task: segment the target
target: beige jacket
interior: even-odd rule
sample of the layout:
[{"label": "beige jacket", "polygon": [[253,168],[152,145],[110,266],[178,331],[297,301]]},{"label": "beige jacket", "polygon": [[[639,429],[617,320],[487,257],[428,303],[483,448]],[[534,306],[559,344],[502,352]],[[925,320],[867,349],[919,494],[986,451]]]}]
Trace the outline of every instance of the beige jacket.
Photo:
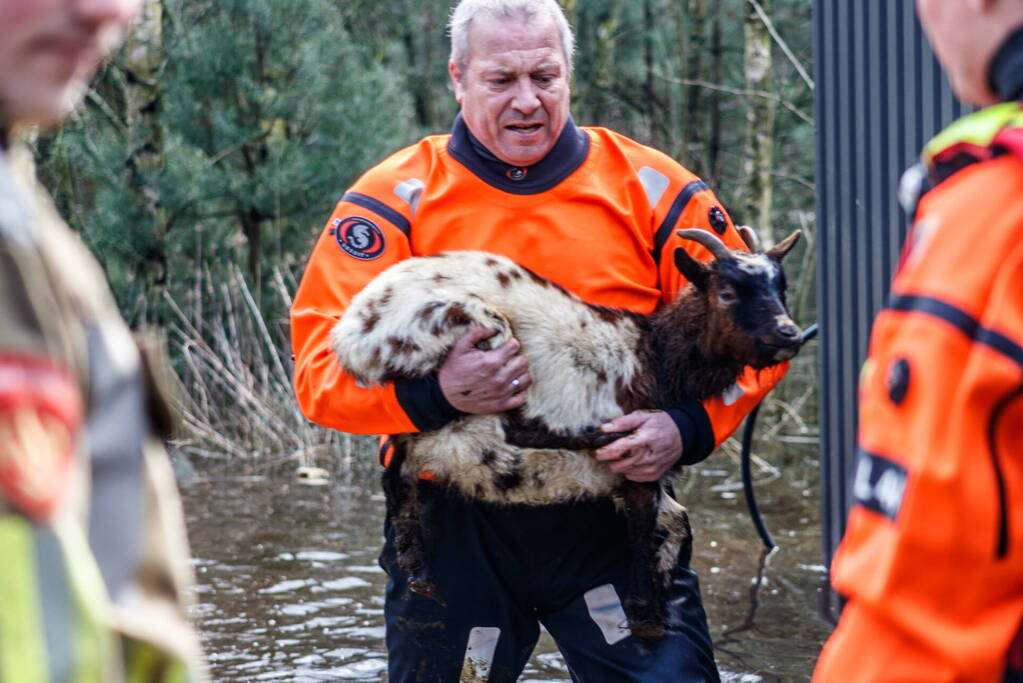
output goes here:
[{"label": "beige jacket", "polygon": [[169,407],[151,362],[147,362],[116,308],[97,262],[57,214],[46,192],[37,184],[27,150],[0,150],[0,556],[12,559],[0,563],[0,683],[58,680],[205,680],[198,639],[185,614],[193,584],[180,500],[162,440],[169,433]]}]

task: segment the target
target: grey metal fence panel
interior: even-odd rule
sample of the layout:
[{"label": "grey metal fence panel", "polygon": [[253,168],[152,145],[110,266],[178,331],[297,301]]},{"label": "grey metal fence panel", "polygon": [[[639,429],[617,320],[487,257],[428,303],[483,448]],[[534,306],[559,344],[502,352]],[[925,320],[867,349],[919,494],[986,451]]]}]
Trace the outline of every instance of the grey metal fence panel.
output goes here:
[{"label": "grey metal fence panel", "polygon": [[925,141],[967,110],[954,99],[921,31],[911,0],[814,0],[814,42],[817,136],[818,303],[820,330],[820,396],[823,551],[825,562],[829,563],[845,526],[856,438],[858,372],[865,358],[871,322],[883,304],[908,224],[897,202],[897,184],[903,170],[915,161]]}]

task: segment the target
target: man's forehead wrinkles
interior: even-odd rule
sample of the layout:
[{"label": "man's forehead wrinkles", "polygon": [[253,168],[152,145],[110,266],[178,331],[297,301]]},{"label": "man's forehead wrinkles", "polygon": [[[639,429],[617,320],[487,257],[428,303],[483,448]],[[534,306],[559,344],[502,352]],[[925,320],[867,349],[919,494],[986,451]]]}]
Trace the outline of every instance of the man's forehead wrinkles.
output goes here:
[{"label": "man's forehead wrinkles", "polygon": [[482,64],[482,71],[487,74],[500,75],[512,75],[520,73],[530,73],[560,71],[562,66],[558,63],[553,61],[546,61],[531,65],[521,66],[517,65],[501,64],[492,65]]},{"label": "man's forehead wrinkles", "polygon": [[560,61],[545,55],[537,58],[519,57],[508,55],[491,55],[478,57],[477,63],[479,70],[488,74],[510,75],[520,73],[531,73],[541,71],[562,71],[562,65]]}]

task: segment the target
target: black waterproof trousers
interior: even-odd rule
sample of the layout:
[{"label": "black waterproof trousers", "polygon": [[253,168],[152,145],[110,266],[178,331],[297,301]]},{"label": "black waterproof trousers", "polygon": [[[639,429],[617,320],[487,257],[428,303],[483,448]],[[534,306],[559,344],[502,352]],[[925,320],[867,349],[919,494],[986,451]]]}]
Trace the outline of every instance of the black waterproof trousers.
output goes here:
[{"label": "black waterproof trousers", "polygon": [[668,634],[656,644],[629,635],[621,602],[627,586],[629,554],[625,521],[608,500],[542,506],[496,505],[468,500],[437,484],[424,481],[418,485],[430,578],[439,592],[435,600],[408,591],[406,576],[395,561],[393,527],[387,522],[381,564],[389,576],[385,606],[390,683],[455,683],[461,681],[513,682],[518,679],[538,639],[540,623],[549,631],[561,650],[574,681],[596,683],[624,681],[667,683],[719,681],[696,575],[687,567],[679,567],[671,588]]}]

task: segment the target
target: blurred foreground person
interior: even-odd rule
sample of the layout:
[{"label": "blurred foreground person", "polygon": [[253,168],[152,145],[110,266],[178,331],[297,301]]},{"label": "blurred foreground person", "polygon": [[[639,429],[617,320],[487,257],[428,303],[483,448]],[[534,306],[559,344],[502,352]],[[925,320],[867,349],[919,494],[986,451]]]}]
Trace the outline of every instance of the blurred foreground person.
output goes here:
[{"label": "blurred foreground person", "polygon": [[159,389],[159,369],[144,358],[116,309],[97,263],[59,217],[35,179],[29,153],[16,143],[20,128],[57,124],[79,102],[100,60],[118,44],[140,0],[0,0],[0,585],[0,683],[36,683],[46,681],[191,681],[204,679],[197,636],[187,622],[183,604],[191,579],[180,503],[161,439],[170,430],[170,410]]},{"label": "blurred foreground person", "polygon": [[858,681],[983,682],[1023,680],[1023,256],[1023,0],[917,0],[919,16],[960,100],[987,108],[956,122],[926,146],[921,165],[904,176],[902,197],[915,220],[887,307],[876,319],[861,388],[859,452],[848,527],[832,568],[833,585],[849,599],[836,632],[824,647],[814,680],[853,683]]}]

